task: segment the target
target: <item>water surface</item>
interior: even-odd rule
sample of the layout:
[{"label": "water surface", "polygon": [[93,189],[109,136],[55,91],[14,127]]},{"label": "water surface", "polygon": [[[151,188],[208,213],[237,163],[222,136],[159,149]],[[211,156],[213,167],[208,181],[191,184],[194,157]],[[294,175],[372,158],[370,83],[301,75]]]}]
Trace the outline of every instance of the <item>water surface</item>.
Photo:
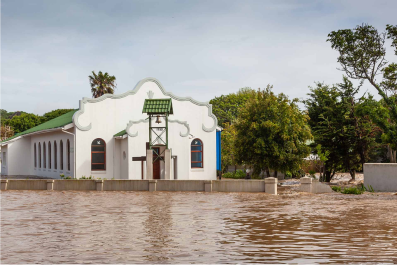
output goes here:
[{"label": "water surface", "polygon": [[1,195],[1,263],[264,263],[293,262],[298,263],[397,262],[397,196],[355,195],[293,195],[275,196],[259,193],[243,193],[147,192],[4,191]]}]

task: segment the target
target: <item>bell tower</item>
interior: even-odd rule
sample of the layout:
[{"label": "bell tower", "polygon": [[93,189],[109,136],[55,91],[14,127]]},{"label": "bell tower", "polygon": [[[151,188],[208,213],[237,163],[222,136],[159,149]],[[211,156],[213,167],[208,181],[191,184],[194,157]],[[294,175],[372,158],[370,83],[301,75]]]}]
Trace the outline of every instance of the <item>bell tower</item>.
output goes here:
[{"label": "bell tower", "polygon": [[149,121],[149,148],[146,152],[146,167],[147,171],[146,173],[147,179],[153,179],[153,164],[159,160],[165,163],[165,172],[164,179],[170,179],[171,159],[171,151],[168,145],[168,116],[173,114],[172,102],[171,98],[168,99],[146,99],[144,105],[142,113],[147,113]]}]

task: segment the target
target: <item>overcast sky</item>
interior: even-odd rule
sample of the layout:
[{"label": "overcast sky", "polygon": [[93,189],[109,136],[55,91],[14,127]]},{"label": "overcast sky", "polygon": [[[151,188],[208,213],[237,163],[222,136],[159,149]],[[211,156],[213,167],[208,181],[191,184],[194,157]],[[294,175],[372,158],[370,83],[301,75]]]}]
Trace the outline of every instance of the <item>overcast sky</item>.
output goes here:
[{"label": "overcast sky", "polygon": [[[179,96],[190,96],[201,101],[208,101],[214,97],[238,91],[241,87],[262,88],[271,83],[276,93],[282,92],[292,97],[305,98],[310,86],[319,81],[331,84],[342,81],[342,72],[337,70],[337,54],[326,41],[328,33],[334,30],[352,28],[361,23],[369,23],[384,32],[386,24],[397,24],[397,1],[369,1],[365,0],[353,1],[264,1],[218,1],[170,1],[166,0],[152,1],[48,0],[1,0],[1,108],[11,111],[19,110],[40,114],[59,108],[78,108],[78,101],[84,97],[91,97],[88,76],[92,71],[103,71],[116,76],[117,84],[116,95],[133,89],[137,82],[146,77],[157,77],[166,89]],[[388,60],[397,61],[390,48]],[[367,84],[362,91],[367,90],[377,93]]]}]

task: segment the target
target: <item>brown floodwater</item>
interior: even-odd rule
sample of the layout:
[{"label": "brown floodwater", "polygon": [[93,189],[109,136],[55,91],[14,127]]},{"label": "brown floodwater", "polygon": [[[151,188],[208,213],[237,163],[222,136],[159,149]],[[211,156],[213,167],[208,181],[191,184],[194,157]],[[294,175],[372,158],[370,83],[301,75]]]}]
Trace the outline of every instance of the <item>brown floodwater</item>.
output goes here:
[{"label": "brown floodwater", "polygon": [[381,194],[353,195],[304,195],[300,194],[275,196],[259,193],[252,194],[246,193],[142,192],[6,191],[1,193],[1,263],[276,263],[280,262],[307,263],[386,262],[397,263],[397,196]]}]

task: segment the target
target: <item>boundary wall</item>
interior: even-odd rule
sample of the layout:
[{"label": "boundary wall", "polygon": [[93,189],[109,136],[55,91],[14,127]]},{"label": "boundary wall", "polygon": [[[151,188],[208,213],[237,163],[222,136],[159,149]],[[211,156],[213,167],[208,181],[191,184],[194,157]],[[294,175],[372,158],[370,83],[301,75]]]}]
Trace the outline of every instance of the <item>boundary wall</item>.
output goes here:
[{"label": "boundary wall", "polygon": [[397,163],[364,163],[364,183],[365,187],[373,186],[371,187],[375,190],[373,191],[393,192],[397,191]]},{"label": "boundary wall", "polygon": [[92,191],[182,191],[205,192],[265,192],[270,194],[277,195],[277,179],[273,178],[268,178],[264,180],[235,180],[231,181],[207,180],[73,180],[44,180],[46,179],[31,180],[1,179],[1,190],[54,190],[65,191],[69,190]]}]

